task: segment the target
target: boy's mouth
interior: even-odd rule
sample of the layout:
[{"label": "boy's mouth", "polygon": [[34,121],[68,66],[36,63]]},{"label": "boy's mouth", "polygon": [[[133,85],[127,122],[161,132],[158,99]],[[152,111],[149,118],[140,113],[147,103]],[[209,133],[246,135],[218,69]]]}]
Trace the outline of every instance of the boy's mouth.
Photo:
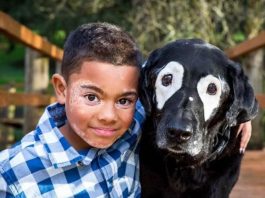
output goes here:
[{"label": "boy's mouth", "polygon": [[94,131],[96,135],[101,136],[109,137],[112,136],[116,133],[116,130],[115,129],[101,128],[94,128]]}]

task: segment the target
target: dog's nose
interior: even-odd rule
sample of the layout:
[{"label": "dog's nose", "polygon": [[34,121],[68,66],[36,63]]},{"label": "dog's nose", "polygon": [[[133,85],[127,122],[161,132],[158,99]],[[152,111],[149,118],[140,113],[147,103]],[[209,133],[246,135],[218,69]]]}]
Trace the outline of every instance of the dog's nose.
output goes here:
[{"label": "dog's nose", "polygon": [[184,130],[173,128],[169,128],[167,132],[168,137],[174,139],[175,141],[176,139],[178,143],[183,143],[187,141],[191,138],[192,134],[192,132],[190,131]]}]

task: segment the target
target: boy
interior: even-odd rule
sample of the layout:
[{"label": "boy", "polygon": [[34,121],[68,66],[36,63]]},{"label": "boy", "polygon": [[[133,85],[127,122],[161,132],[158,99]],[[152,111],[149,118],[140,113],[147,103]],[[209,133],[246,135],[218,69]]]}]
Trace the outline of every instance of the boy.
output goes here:
[{"label": "boy", "polygon": [[81,26],[71,33],[64,46],[64,55],[62,63],[62,75],[57,74],[53,75],[52,80],[58,102],[47,107],[35,130],[24,137],[19,144],[10,149],[3,151],[0,155],[0,197],[10,196],[25,197],[135,197],[140,197],[138,151],[138,144],[140,132],[140,128],[144,118],[143,106],[136,104],[138,96],[137,90],[139,73],[141,65],[141,55],[133,39],[126,33],[116,26],[105,23],[93,23]]},{"label": "boy", "polygon": [[[138,144],[141,131],[141,125],[144,119],[144,112],[140,103],[136,103],[138,94],[137,90],[139,73],[141,62],[141,55],[132,38],[118,27],[105,23],[93,23],[81,26],[71,33],[64,46],[64,55],[62,63],[62,75],[55,74],[52,79],[58,102],[47,107],[35,130],[24,137],[21,142],[11,148],[0,153],[0,197],[115,197],[140,197],[138,154]],[[247,129],[243,134],[250,134],[251,129]],[[244,135],[246,141],[249,135]]]}]

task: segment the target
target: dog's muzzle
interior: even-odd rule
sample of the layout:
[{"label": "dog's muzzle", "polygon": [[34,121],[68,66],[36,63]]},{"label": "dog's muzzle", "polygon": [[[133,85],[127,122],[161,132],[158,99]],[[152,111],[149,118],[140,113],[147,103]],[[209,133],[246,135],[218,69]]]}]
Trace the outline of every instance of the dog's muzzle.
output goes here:
[{"label": "dog's muzzle", "polygon": [[193,137],[194,131],[196,127],[195,124],[194,119],[192,119],[192,113],[185,111],[181,109],[175,109],[173,114],[172,112],[167,114],[168,115],[164,115],[158,123],[157,130],[157,139],[158,147],[165,149],[174,148],[179,147],[180,148],[184,145],[189,142],[189,140]]}]

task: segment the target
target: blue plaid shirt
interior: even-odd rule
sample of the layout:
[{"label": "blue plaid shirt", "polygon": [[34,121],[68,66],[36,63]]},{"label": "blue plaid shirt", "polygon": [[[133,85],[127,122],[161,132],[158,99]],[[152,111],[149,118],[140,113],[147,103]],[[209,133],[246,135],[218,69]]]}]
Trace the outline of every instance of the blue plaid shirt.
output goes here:
[{"label": "blue plaid shirt", "polygon": [[139,168],[139,161],[138,154],[141,131],[141,126],[145,117],[143,108],[138,100],[133,122],[129,130],[108,149],[98,149],[92,148],[86,151],[77,151],[70,145],[61,133],[58,128],[62,126],[66,120],[64,106],[57,103],[47,107],[38,124],[35,130],[28,134],[18,143],[11,148],[5,150],[0,153],[0,198],[9,197],[35,197],[85,197],[100,198],[111,197],[115,198],[122,197],[140,197]]}]

